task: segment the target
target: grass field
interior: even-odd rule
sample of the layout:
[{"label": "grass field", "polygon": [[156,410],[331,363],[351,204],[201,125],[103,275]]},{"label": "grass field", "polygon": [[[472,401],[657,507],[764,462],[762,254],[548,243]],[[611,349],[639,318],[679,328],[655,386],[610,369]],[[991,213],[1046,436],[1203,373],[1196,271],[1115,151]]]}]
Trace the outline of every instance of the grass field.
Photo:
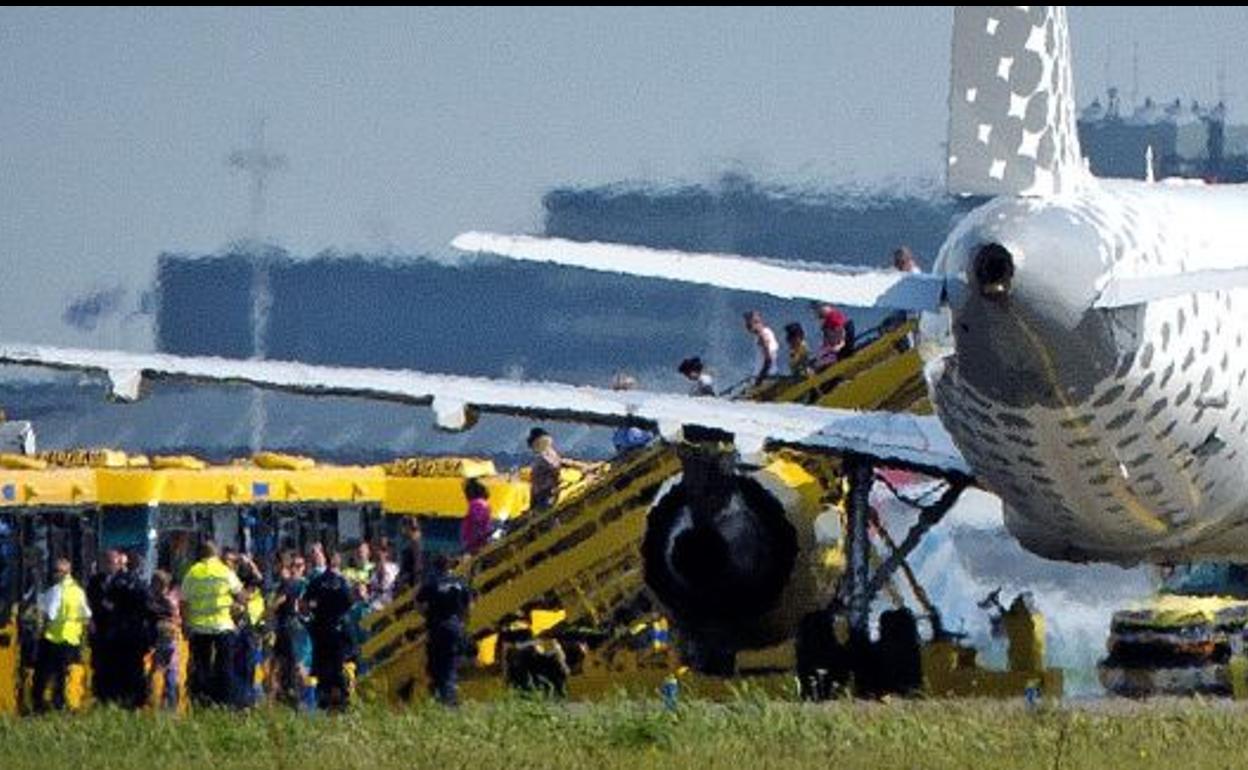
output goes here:
[{"label": "grass field", "polygon": [[731,704],[683,703],[676,712],[666,712],[658,702],[618,701],[594,706],[519,700],[468,705],[454,712],[429,705],[397,712],[371,707],[334,717],[268,709],[249,714],[201,713],[189,718],[105,711],[27,719],[0,719],[0,768],[74,770],[92,768],[224,770],[228,768],[594,768],[857,768],[1164,768],[1244,767],[1248,753],[1248,710],[1238,704],[1208,701],[1170,701],[1142,704],[1116,700],[1027,711],[1021,703],[946,701],[803,705],[744,697]]}]

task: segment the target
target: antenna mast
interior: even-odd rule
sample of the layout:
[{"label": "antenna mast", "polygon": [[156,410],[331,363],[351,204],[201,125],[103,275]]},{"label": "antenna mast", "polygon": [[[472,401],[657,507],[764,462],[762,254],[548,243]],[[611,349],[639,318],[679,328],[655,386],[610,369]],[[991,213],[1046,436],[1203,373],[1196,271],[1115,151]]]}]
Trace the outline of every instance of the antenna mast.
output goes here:
[{"label": "antenna mast", "polygon": [[[261,115],[253,126],[252,141],[249,147],[232,152],[227,159],[228,165],[249,175],[251,180],[249,220],[245,240],[253,253],[252,268],[251,304],[252,360],[263,360],[267,355],[267,336],[269,313],[272,303],[268,260],[259,247],[265,236],[268,183],[271,175],[288,167],[285,155],[268,150],[265,133],[267,118]],[[262,449],[267,426],[267,409],[265,396],[262,390],[256,389],[252,395],[249,413],[251,428],[250,444],[253,453]]]},{"label": "antenna mast", "polygon": [[1133,111],[1139,108],[1139,48],[1138,41],[1133,41],[1132,68],[1132,87],[1130,95],[1131,103],[1131,108]]},{"label": "antenna mast", "polygon": [[264,236],[268,185],[271,175],[288,167],[285,155],[268,150],[265,134],[267,118],[262,116],[253,124],[252,141],[249,147],[233,151],[227,158],[228,165],[249,175],[251,180],[249,221],[246,239],[258,243]]}]

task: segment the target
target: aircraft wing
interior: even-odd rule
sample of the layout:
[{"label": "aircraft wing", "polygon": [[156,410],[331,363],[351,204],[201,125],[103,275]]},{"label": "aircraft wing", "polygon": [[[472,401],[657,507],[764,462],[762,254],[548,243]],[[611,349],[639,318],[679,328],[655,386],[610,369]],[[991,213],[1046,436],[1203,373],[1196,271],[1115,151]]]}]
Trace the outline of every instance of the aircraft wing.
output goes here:
[{"label": "aircraft wing", "polygon": [[1134,305],[1186,294],[1219,291],[1240,287],[1248,286],[1248,268],[1235,268],[1200,270],[1152,276],[1111,278],[1094,303],[1095,307],[1105,309]]},{"label": "aircraft wing", "polygon": [[920,273],[905,273],[894,270],[868,270],[840,265],[759,259],[727,254],[694,253],[617,244],[478,232],[468,232],[455,237],[451,246],[462,251],[487,253],[518,260],[541,262],[631,275],[688,282],[735,290],[756,292],[787,299],[809,299],[856,307],[874,307],[912,311],[936,311],[941,305],[945,294],[946,276]]},{"label": "aircraft wing", "polygon": [[655,427],[667,439],[677,438],[682,427],[691,425],[731,432],[739,449],[747,455],[768,446],[786,446],[838,454],[855,453],[904,467],[969,476],[971,471],[936,418],[906,414],[836,410],[786,404],[764,404],[638,391],[621,391],[539,382],[521,382],[420,373],[415,371],[321,366],[292,362],[246,360],[32,346],[0,346],[0,363],[105,373],[115,396],[126,401],[139,398],[144,378],[244,384],[267,389],[305,394],[349,396],[432,407],[438,427],[457,431],[471,426],[474,412],[607,424],[642,424]]}]

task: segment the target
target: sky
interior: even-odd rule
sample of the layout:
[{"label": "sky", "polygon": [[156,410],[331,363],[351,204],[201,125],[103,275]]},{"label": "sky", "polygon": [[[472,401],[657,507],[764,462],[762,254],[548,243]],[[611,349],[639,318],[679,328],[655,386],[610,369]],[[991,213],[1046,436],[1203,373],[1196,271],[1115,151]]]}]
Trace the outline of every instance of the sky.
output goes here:
[{"label": "sky", "polygon": [[[447,254],[446,241],[465,228],[532,231],[540,227],[540,195],[555,186],[620,181],[707,181],[732,168],[763,179],[831,186],[840,182],[935,177],[941,170],[952,12],[948,6],[718,9],[203,9],[0,9],[0,339],[141,349],[151,346],[149,323],[141,318],[84,333],[62,320],[67,301],[94,291],[132,308],[151,281],[161,251],[212,253],[248,231],[248,183],[225,159],[247,143],[263,115],[269,143],[289,161],[271,183],[264,234],[299,256],[332,249],[405,254]],[[1077,92],[1082,106],[1111,80],[1130,90],[1132,42],[1138,41],[1141,94],[1213,101],[1221,62],[1232,116],[1248,122],[1248,61],[1237,55],[1248,26],[1248,9],[1240,7],[1123,7],[1076,7],[1071,13]]]}]

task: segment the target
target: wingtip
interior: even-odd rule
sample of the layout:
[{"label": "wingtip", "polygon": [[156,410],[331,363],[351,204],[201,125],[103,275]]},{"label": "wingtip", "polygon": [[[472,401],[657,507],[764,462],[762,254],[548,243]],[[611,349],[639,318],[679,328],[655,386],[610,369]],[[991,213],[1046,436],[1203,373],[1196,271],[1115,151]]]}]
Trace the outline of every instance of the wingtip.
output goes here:
[{"label": "wingtip", "polygon": [[450,246],[457,250],[467,252],[474,252],[480,250],[479,245],[481,238],[481,233],[474,231],[468,231],[457,235],[450,241]]}]

